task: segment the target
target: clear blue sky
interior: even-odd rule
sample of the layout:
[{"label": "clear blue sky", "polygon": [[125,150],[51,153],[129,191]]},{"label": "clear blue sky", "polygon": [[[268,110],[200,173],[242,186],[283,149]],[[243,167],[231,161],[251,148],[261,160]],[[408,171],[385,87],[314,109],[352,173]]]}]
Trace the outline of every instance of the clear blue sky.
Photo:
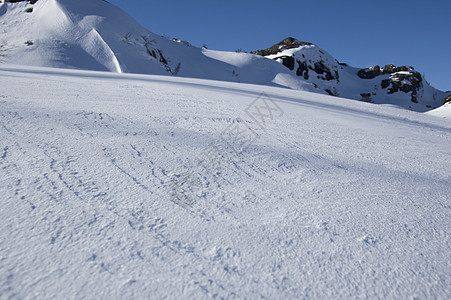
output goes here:
[{"label": "clear blue sky", "polygon": [[240,48],[247,51],[267,48],[286,37],[291,36],[303,41],[313,42],[327,51],[340,61],[348,63],[356,67],[363,67],[378,64],[412,65],[420,72],[425,74],[427,80],[434,86],[443,90],[451,90],[451,0],[407,1],[389,1],[385,0],[371,1],[364,0],[334,1],[265,1],[243,0],[213,1],[195,0],[189,1],[169,0],[157,1],[135,0],[108,0],[112,3],[120,7],[148,29],[157,34],[184,39],[197,46],[205,44],[211,49],[233,51]]}]

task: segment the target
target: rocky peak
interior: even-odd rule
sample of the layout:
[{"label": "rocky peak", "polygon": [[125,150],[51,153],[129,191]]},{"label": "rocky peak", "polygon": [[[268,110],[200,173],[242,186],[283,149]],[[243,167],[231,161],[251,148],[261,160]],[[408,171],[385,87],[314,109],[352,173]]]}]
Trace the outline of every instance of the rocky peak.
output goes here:
[{"label": "rocky peak", "polygon": [[[34,4],[39,0],[5,0],[2,2],[8,3],[26,2],[30,2],[30,4]],[[1,2],[3,1],[0,1]]]},{"label": "rocky peak", "polygon": [[250,53],[263,56],[265,56],[277,54],[284,50],[301,47],[302,46],[308,45],[312,45],[313,44],[307,42],[303,42],[291,37],[286,38],[280,42],[266,49],[262,50],[253,51]]},{"label": "rocky peak", "polygon": [[[442,100],[448,93],[444,95],[439,91],[431,92],[429,85],[424,79],[422,75],[411,66],[396,66],[392,64],[388,64],[382,67],[378,65],[361,69],[356,69],[345,64],[339,62],[328,53],[312,43],[302,42],[294,38],[290,37],[266,49],[255,51],[251,53],[272,59],[280,63],[290,70],[292,74],[310,83],[316,88],[331,95],[345,97],[375,103],[398,102],[403,103],[404,107],[419,111],[431,109],[442,104]],[[451,102],[451,95],[444,101]]]}]

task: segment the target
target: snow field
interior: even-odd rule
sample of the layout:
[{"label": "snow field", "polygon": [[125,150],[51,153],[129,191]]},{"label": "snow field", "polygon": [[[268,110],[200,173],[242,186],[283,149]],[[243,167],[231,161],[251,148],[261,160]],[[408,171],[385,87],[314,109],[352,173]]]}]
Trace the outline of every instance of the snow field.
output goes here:
[{"label": "snow field", "polygon": [[[285,299],[338,298],[448,298],[450,293],[449,249],[451,124],[449,120],[385,106],[380,106],[311,93],[264,86],[171,77],[1,66],[0,71],[0,203],[0,297],[50,299],[73,298],[281,298]],[[197,183],[178,179],[191,174]],[[206,154],[214,146],[213,156]]]}]

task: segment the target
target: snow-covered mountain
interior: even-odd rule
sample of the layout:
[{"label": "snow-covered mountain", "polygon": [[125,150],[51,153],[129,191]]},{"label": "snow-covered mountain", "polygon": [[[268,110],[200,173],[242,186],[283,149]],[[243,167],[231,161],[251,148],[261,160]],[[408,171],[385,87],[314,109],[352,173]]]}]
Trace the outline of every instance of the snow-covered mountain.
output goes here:
[{"label": "snow-covered mountain", "polygon": [[420,73],[410,66],[401,66],[387,65],[383,67],[377,66],[361,69],[354,68],[338,61],[324,50],[313,44],[299,41],[293,38],[287,38],[267,49],[253,52],[254,53],[278,61],[291,70],[295,74],[309,82],[313,83],[315,87],[331,95],[381,104],[392,104],[418,111],[424,111],[433,109],[445,103],[445,98],[451,92],[445,93],[430,86]]},{"label": "snow-covered mountain", "polygon": [[317,46],[291,39],[252,54],[225,52],[197,48],[179,40],[172,40],[150,33],[117,8],[102,0],[51,0],[23,1],[11,0],[0,5],[1,56],[0,77],[0,299],[449,299],[451,276],[449,260],[451,204],[451,97],[447,97],[443,106],[423,114],[387,105],[374,105],[366,102],[391,103],[423,112],[435,103],[425,95],[437,93],[411,67],[353,68],[343,65]]},{"label": "snow-covered mountain", "polygon": [[313,44],[298,41],[292,38],[288,38],[270,48],[248,54],[223,51],[216,51],[195,47],[184,41],[159,36],[145,29],[123,11],[104,0],[49,0],[29,1],[11,0],[0,4],[0,61],[4,63],[38,66],[70,68],[127,73],[169,75],[287,87],[295,89],[315,92],[380,104],[390,104],[421,112],[430,110],[443,104],[443,100],[450,94],[439,91],[429,85],[416,70],[411,67],[390,65],[365,69],[354,68],[339,62],[324,50]]},{"label": "snow-covered mountain", "polygon": [[[123,73],[138,73],[160,75],[177,75],[185,77],[205,78],[226,81],[244,82],[276,86],[280,83],[289,78],[294,82],[299,81],[283,66],[263,57],[250,54],[206,50],[192,46],[186,42],[159,36],[145,29],[120,9],[103,0],[39,0],[33,5],[27,1],[16,3],[3,3],[0,7],[0,15],[3,62],[13,64],[82,69]],[[312,84],[299,82],[293,87],[314,90]]]}]

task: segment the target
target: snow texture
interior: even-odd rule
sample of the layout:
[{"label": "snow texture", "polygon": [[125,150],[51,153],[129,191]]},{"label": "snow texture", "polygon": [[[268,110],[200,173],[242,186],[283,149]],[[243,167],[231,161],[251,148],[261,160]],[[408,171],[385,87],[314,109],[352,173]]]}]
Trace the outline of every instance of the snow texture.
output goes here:
[{"label": "snow texture", "polygon": [[[0,299],[134,299],[138,298],[205,299],[209,298],[330,299],[368,298],[377,299],[449,299],[451,278],[450,260],[451,124],[449,119],[313,93],[266,86],[174,77],[10,66],[2,65],[0,69]],[[95,32],[89,38],[100,41]]]}]

